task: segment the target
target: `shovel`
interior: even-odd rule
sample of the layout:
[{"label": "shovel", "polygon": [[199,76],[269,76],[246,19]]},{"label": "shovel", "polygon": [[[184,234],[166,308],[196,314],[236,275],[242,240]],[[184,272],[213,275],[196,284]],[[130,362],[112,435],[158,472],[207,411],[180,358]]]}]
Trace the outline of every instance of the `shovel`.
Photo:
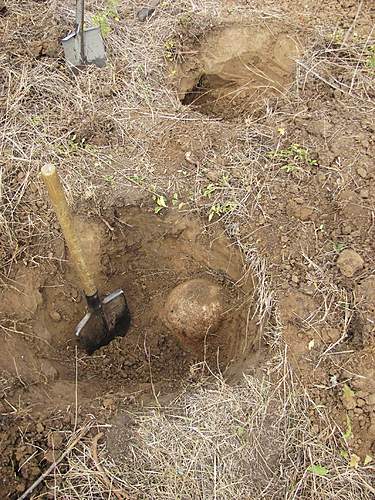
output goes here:
[{"label": "shovel", "polygon": [[76,0],[76,24],[74,32],[70,34],[62,40],[62,43],[66,60],[68,65],[73,68],[90,64],[93,64],[99,67],[105,66],[106,62],[106,56],[103,38],[99,27],[94,27],[86,29],[84,27],[84,11],[85,9],[84,0]]},{"label": "shovel", "polygon": [[76,328],[75,334],[80,346],[84,348],[89,355],[101,347],[107,345],[117,336],[125,337],[130,325],[130,314],[123,290],[119,289],[101,299],[85,260],[84,253],[74,227],[73,221],[64,193],[58,174],[54,165],[49,164],[42,166],[41,173],[48,190],[49,196],[62,229],[63,234],[82,286],[87,302],[88,311]]}]

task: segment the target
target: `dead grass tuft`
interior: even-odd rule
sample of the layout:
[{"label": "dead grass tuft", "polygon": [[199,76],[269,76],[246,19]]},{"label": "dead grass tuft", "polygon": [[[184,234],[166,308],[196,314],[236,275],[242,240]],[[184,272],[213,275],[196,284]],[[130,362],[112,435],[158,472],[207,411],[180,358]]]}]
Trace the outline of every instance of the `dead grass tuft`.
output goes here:
[{"label": "dead grass tuft", "polygon": [[199,383],[177,398],[170,407],[150,409],[131,415],[132,430],[117,428],[116,433],[126,435],[126,455],[116,464],[102,445],[97,446],[97,439],[84,439],[71,451],[48,482],[51,494],[72,499],[87,498],[123,498],[167,499],[184,498],[253,498],[350,499],[371,499],[375,490],[371,466],[350,468],[340,454],[346,449],[341,434],[321,408],[314,408],[317,424],[311,429],[311,403],[307,396],[301,396],[286,361],[285,352],[272,362],[280,383],[276,384],[246,375],[235,386],[229,386],[220,378]]}]

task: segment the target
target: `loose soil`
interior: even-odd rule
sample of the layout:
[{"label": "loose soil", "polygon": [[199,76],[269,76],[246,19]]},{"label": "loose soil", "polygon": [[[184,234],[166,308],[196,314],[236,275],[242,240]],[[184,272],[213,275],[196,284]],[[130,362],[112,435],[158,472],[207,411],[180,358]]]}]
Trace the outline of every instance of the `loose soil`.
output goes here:
[{"label": "loose soil", "polygon": [[236,25],[212,31],[196,49],[191,51],[199,54],[187,58],[186,62],[178,66],[177,71],[178,86],[181,102],[185,105],[191,105],[197,108],[202,113],[217,117],[230,118],[264,107],[265,100],[273,95],[281,96],[286,93],[293,81],[295,69],[294,61],[298,55],[298,45],[291,35],[284,32],[282,27],[272,22],[272,27],[246,26]]},{"label": "loose soil", "polygon": [[[353,1],[294,2],[262,3],[249,16],[249,2],[225,2],[220,15],[190,13],[188,20],[168,1],[157,16],[140,25],[128,3],[121,6],[120,21],[107,41],[113,65],[96,73],[92,68],[74,77],[65,69],[58,40],[71,26],[65,12],[54,19],[45,2],[26,2],[30,13],[9,2],[0,3],[0,22],[6,24],[3,43],[8,78],[0,76],[1,100],[5,125],[1,159],[3,216],[0,255],[2,261],[0,323],[3,348],[0,354],[0,440],[1,495],[13,499],[32,483],[64,447],[65,439],[88,414],[121,427],[122,442],[109,432],[108,449],[116,457],[127,451],[133,428],[124,409],[138,410],[148,404],[168,403],[203,375],[221,373],[232,383],[244,372],[256,373],[268,366],[269,346],[281,342],[298,384],[310,397],[311,434],[324,435],[320,417],[322,409],[331,416],[338,452],[345,450],[339,470],[352,471],[351,457],[358,457],[363,471],[366,457],[375,457],[375,368],[374,320],[375,308],[374,188],[375,124],[370,102],[375,97],[369,47],[373,46],[373,7],[366,1],[359,6]],[[52,158],[59,163],[90,264],[102,295],[123,288],[133,317],[131,331],[90,357],[75,348],[73,329],[85,312],[85,305],[63,241],[37,174],[42,164]],[[163,308],[171,291],[178,285],[200,278],[220,288],[225,309],[218,328],[198,343],[166,327]],[[162,192],[169,206],[156,216],[154,198]],[[163,14],[170,16],[166,27],[161,24]],[[263,295],[267,283],[272,297]],[[153,50],[151,59],[140,63]],[[141,52],[135,41],[142,40]]]},{"label": "loose soil", "polygon": [[[242,255],[221,230],[208,235],[199,220],[173,211],[162,217],[138,208],[117,208],[112,215],[99,220],[77,219],[76,226],[82,240],[88,262],[100,291],[104,295],[119,288],[124,289],[132,317],[131,329],[125,338],[118,338],[89,357],[75,348],[74,328],[86,311],[74,270],[61,240],[53,244],[53,257],[48,266],[30,267],[20,265],[11,289],[2,293],[3,314],[12,322],[25,321],[30,325],[23,337],[5,336],[0,359],[0,370],[9,385],[2,387],[2,413],[16,406],[22,394],[22,408],[32,407],[33,418],[41,422],[53,411],[58,412],[74,406],[80,415],[118,407],[120,401],[138,405],[164,400],[208,370],[222,373],[229,378],[257,365],[260,334],[252,306],[256,286],[250,273],[243,275]],[[193,278],[219,287],[223,300],[223,309],[218,327],[200,340],[166,329],[163,320],[163,309],[170,290]],[[28,447],[8,447],[15,429],[11,427],[4,434],[3,464],[9,463],[11,457],[20,466],[29,451]],[[39,467],[32,461],[23,467],[21,477],[27,480],[40,472]],[[4,477],[4,489],[13,474],[9,468]],[[193,314],[188,320],[195,321]]]}]

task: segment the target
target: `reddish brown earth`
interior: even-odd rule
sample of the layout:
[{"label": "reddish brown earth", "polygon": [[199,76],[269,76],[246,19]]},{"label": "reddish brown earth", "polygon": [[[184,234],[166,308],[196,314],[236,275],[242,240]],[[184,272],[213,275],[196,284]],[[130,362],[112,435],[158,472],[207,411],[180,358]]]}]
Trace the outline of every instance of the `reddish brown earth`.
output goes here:
[{"label": "reddish brown earth", "polygon": [[[130,406],[137,408],[159,396],[168,398],[204,372],[203,359],[212,370],[222,370],[232,381],[244,370],[255,370],[268,355],[253,313],[258,284],[245,265],[245,255],[233,242],[240,242],[243,250],[254,248],[265,261],[278,307],[272,311],[272,320],[278,317],[289,360],[303,388],[308,391],[315,406],[324,405],[343,434],[351,423],[350,449],[361,457],[375,456],[375,262],[374,233],[375,167],[374,118],[358,89],[349,91],[353,76],[353,56],[338,44],[329,45],[333,80],[326,81],[304,74],[297,88],[293,87],[295,72],[289,58],[307,49],[319,53],[325,45],[312,29],[338,26],[345,34],[354,23],[358,38],[371,32],[374,10],[371,2],[365,2],[358,18],[356,2],[346,0],[325,2],[281,2],[279,6],[297,23],[266,23],[272,35],[266,36],[264,28],[258,30],[259,39],[266,38],[253,53],[243,45],[255,42],[249,34],[254,24],[236,18],[218,39],[218,26],[202,46],[200,37],[181,35],[185,50],[177,61],[167,61],[165,72],[176,66],[169,84],[180,100],[194,112],[192,120],[160,121],[158,130],[143,130],[144,110],[131,110],[137,147],[152,152],[152,174],[171,198],[176,189],[185,209],[166,210],[156,216],[148,184],[145,191],[129,186],[104,184],[97,209],[89,200],[76,200],[77,224],[102,294],[123,287],[134,319],[129,334],[89,357],[76,349],[71,333],[86,309],[59,230],[48,209],[37,174],[31,180],[23,200],[22,224],[36,214],[50,230],[49,239],[20,237],[15,260],[2,284],[0,308],[2,347],[0,354],[0,461],[2,498],[14,498],[33,482],[64,447],[69,432],[90,413],[105,421]],[[166,328],[161,317],[168,294],[181,283],[204,277],[221,289],[224,311],[216,331],[208,334],[205,345],[190,342]],[[78,142],[97,147],[112,147],[114,169],[122,170],[132,159],[117,121],[104,113],[97,119],[89,119],[78,109],[66,119]],[[13,63],[28,57],[31,62],[61,58],[61,49],[55,41],[49,42],[36,20],[33,26],[35,41],[26,44],[28,29],[14,22],[10,9],[0,1],[0,21],[11,27],[4,45]],[[209,198],[197,192],[208,185],[221,186],[224,173],[231,193],[244,193],[244,211],[232,214],[224,234],[227,219],[207,221]],[[230,30],[237,33],[228,63],[215,59],[215,51]],[[293,145],[303,145],[309,156],[293,158],[294,167],[288,170],[285,157],[271,156],[277,151],[289,151]],[[102,93],[103,104],[114,108],[119,84],[111,81]],[[21,170],[5,170],[14,193],[23,179]],[[243,89],[244,69],[250,66],[257,73]],[[319,433],[318,408],[311,407],[312,424]],[[65,27],[52,22],[51,36],[63,35]],[[274,55],[279,43],[288,52]],[[2,82],[2,100],[7,96],[6,82]],[[27,247],[33,247],[33,258],[27,259]],[[0,254],[8,264],[7,248]],[[31,2],[36,13],[41,3]],[[246,155],[255,148],[257,156]],[[271,89],[264,84],[271,78]]]}]

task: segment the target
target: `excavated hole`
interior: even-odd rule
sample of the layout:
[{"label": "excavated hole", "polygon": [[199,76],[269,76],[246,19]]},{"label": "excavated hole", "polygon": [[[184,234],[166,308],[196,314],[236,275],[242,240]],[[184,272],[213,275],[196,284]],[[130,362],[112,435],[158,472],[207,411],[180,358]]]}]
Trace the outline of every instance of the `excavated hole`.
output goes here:
[{"label": "excavated hole", "polygon": [[177,68],[179,96],[182,104],[196,107],[201,113],[216,117],[231,118],[246,113],[253,112],[264,105],[267,98],[271,96],[283,96],[292,84],[295,70],[295,60],[298,54],[298,47],[295,41],[279,26],[263,28],[237,25],[224,28],[210,33],[201,44],[198,49],[198,54],[186,61]]},{"label": "excavated hole", "polygon": [[[106,218],[106,222],[77,219],[77,226],[83,242],[89,264],[94,271],[99,290],[105,295],[120,287],[124,290],[132,316],[132,325],[127,337],[117,339],[90,357],[79,351],[77,361],[79,395],[81,403],[112,393],[134,394],[146,397],[153,393],[168,394],[201,373],[204,368],[203,361],[214,371],[220,370],[228,377],[234,377],[254,363],[254,353],[259,347],[259,329],[253,316],[254,282],[248,271],[244,276],[242,255],[220,231],[208,238],[200,221],[172,212],[162,217],[136,208],[120,209]],[[19,299],[21,290],[7,293],[5,309],[32,323],[31,335],[39,339],[37,351],[26,342],[7,343],[0,358],[0,369],[13,369],[7,360],[15,358],[18,374],[26,385],[47,383],[50,404],[67,404],[74,399],[76,371],[74,328],[85,312],[85,305],[79,291],[79,284],[60,239],[54,250],[56,258],[68,259],[66,264],[55,263],[49,268],[20,268],[18,275],[24,286],[21,294],[29,297],[24,309]],[[180,290],[190,292],[193,286],[197,292],[197,301],[185,315],[190,299],[186,294],[180,297]],[[45,394],[40,391],[33,391],[33,404],[44,403]],[[27,316],[32,307],[35,313]],[[196,366],[196,371],[191,369],[192,364]]]}]

